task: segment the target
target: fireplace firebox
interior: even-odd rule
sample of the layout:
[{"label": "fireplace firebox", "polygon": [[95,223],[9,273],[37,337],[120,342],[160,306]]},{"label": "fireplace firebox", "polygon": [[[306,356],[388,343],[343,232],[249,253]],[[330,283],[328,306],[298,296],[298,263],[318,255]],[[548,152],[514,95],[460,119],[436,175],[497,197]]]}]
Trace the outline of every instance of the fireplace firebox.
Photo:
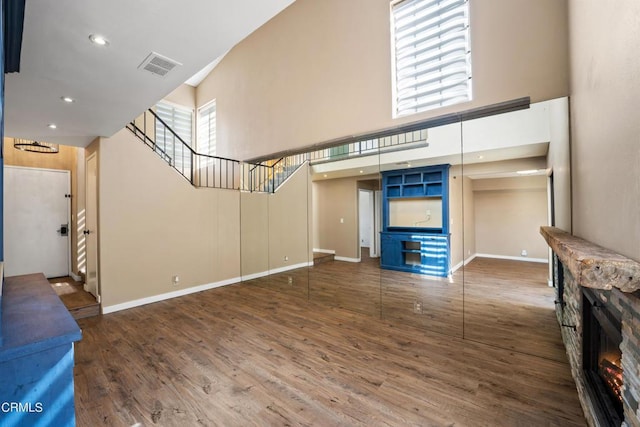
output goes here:
[{"label": "fireplace firebox", "polygon": [[606,304],[602,302],[592,290],[583,287],[583,367],[587,384],[587,390],[600,424],[604,426],[620,426],[624,417],[622,395],[623,374],[621,366],[621,354],[620,345],[622,341],[621,328],[621,320],[614,311],[608,309]]}]

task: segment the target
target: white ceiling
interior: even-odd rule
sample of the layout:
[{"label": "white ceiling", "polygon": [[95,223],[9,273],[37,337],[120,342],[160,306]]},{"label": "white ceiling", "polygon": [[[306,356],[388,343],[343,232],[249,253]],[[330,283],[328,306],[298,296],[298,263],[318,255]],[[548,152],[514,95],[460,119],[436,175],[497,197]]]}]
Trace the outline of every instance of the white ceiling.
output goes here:
[{"label": "white ceiling", "polygon": [[[26,1],[26,7],[20,73],[7,74],[5,84],[5,136],[53,142],[69,145],[86,146],[97,136],[111,136],[139,114],[196,74],[295,0],[102,0]],[[183,64],[162,78],[137,68],[152,51]],[[109,47],[96,46],[89,41],[89,34],[101,34],[109,40]],[[60,100],[62,96],[71,96],[77,101],[69,105]],[[53,130],[46,126],[54,122],[58,128]]]}]

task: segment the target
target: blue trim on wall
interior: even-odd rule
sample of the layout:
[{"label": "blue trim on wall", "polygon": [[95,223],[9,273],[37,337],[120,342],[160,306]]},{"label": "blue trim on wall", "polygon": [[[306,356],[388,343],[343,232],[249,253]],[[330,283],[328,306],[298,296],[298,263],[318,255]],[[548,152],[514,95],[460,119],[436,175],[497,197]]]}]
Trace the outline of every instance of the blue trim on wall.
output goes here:
[{"label": "blue trim on wall", "polygon": [[[0,261],[4,261],[4,244],[3,227],[4,223],[3,216],[4,210],[3,201],[4,179],[4,103],[5,105],[4,95],[5,69],[6,71],[4,56],[5,52],[5,48],[4,44],[6,35],[4,33],[6,28],[5,17],[5,9],[7,6],[7,0],[0,0],[0,24],[0,58],[4,58],[0,63]],[[24,1],[22,1],[23,16],[24,14]],[[22,29],[20,32],[20,41],[22,38]]]}]

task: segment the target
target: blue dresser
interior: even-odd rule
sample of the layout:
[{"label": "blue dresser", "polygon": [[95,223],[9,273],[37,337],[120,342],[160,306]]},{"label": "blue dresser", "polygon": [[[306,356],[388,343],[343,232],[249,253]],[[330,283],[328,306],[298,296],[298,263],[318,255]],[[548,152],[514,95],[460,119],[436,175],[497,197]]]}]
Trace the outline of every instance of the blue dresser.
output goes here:
[{"label": "blue dresser", "polygon": [[450,165],[438,165],[427,167],[388,171],[382,173],[383,207],[383,230],[381,234],[381,268],[428,275],[446,277],[450,272],[449,200],[448,187],[448,172]]},{"label": "blue dresser", "polygon": [[75,420],[73,369],[74,365],[73,343],[81,339],[81,331],[75,321],[42,274],[34,274],[6,278],[3,287],[1,318],[2,340],[0,347],[0,426],[75,426]]}]

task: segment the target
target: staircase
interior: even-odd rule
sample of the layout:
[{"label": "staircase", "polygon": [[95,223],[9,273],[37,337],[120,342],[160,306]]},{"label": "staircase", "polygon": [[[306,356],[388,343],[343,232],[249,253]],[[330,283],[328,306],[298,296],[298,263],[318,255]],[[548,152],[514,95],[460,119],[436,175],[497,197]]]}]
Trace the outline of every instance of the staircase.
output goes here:
[{"label": "staircase", "polygon": [[402,130],[395,129],[358,137],[349,137],[341,143],[317,150],[282,157],[257,163],[243,162],[226,158],[198,153],[192,148],[151,109],[126,126],[133,134],[191,183],[194,187],[220,188],[256,192],[273,193],[294,173],[305,163],[313,164],[337,161],[355,157],[375,155],[384,152],[428,146],[427,139],[427,129],[421,128],[414,124]]},{"label": "staircase", "polygon": [[193,185],[198,187],[232,189],[239,190],[241,186],[242,164],[236,160],[198,153],[192,148],[169,126],[150,109],[126,126],[132,133]]},{"label": "staircase", "polygon": [[255,164],[250,164],[248,181],[249,185],[245,190],[273,193],[294,173],[304,164],[308,161],[308,153],[288,156],[277,159]]},{"label": "staircase", "polygon": [[126,125],[131,132],[169,165],[179,173],[195,187],[217,188],[239,190],[254,192],[274,193],[306,160],[306,155],[297,155],[284,157],[276,161],[270,161],[256,164],[248,163],[226,158],[198,153],[191,147],[168,125],[150,108],[142,115]]}]

